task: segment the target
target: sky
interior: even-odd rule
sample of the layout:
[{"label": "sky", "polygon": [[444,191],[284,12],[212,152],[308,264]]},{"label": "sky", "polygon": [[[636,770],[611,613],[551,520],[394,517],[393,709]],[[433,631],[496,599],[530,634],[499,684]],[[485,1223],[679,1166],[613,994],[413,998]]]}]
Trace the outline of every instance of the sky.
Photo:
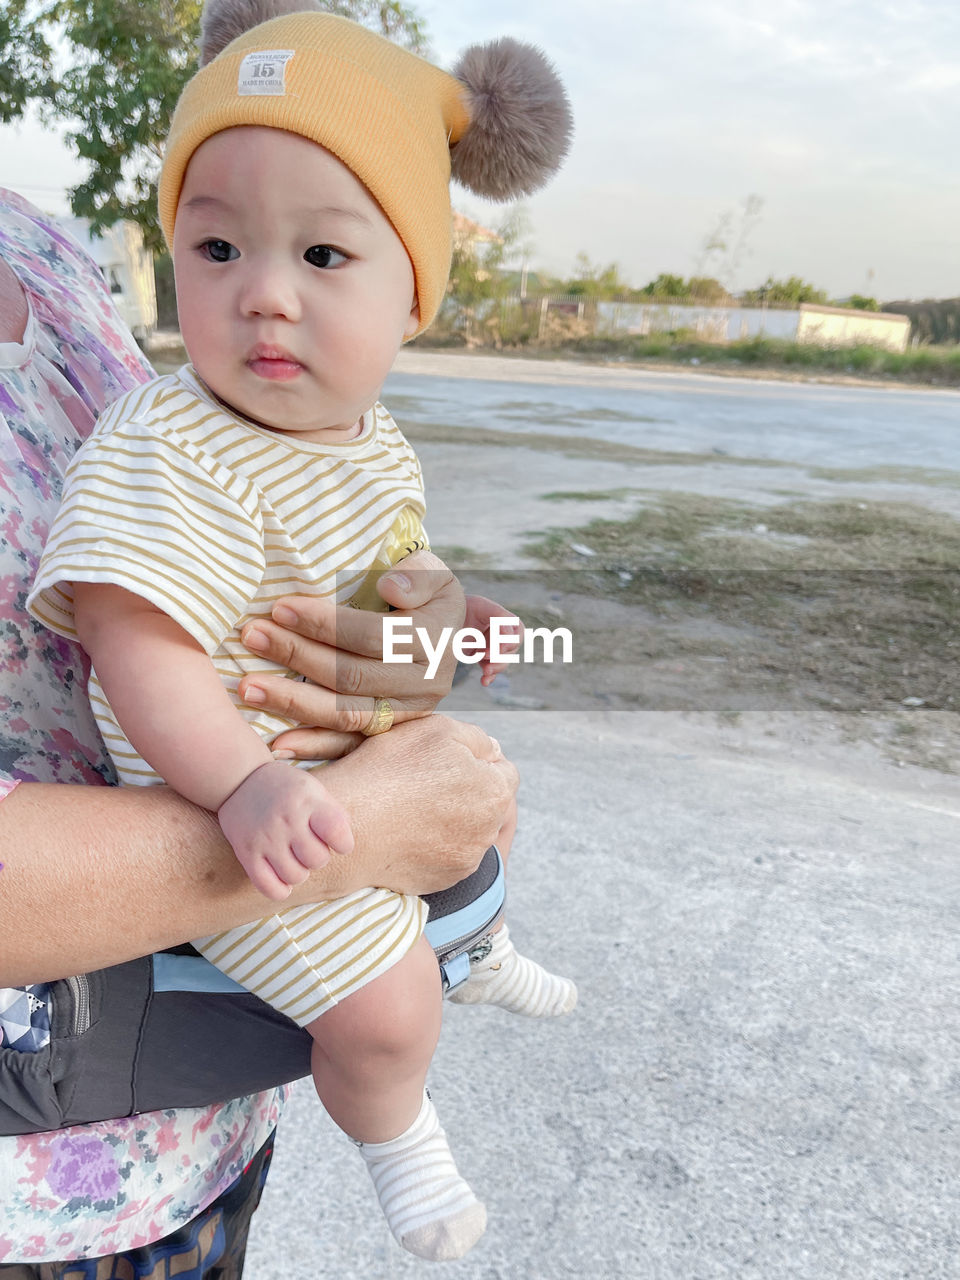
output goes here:
[{"label": "sky", "polygon": [[[661,272],[719,275],[733,289],[753,287],[769,276],[799,275],[838,299],[860,291],[884,300],[960,296],[960,6],[953,0],[591,0],[487,0],[481,5],[419,0],[435,56],[448,67],[468,45],[507,35],[536,44],[548,53],[568,88],[576,133],[565,167],[546,189],[527,200],[529,266],[569,277],[580,252],[601,267],[615,262],[625,282],[638,288]],[[0,181],[55,211],[64,188],[82,179],[84,169],[57,138],[25,125],[0,129]],[[488,227],[495,227],[505,211],[454,187],[454,206]],[[705,254],[704,247],[724,221],[730,250]],[[742,210],[750,196],[762,202],[758,216],[745,222]]]}]

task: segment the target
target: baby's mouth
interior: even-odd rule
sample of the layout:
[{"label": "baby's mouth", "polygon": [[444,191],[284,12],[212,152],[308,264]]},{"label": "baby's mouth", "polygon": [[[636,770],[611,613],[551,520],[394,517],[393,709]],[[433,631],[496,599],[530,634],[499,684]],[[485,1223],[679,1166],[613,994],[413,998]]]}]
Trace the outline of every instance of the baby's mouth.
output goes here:
[{"label": "baby's mouth", "polygon": [[271,381],[287,381],[295,379],[303,372],[303,365],[291,354],[281,347],[270,344],[258,344],[248,355],[246,363],[252,372],[258,376]]}]

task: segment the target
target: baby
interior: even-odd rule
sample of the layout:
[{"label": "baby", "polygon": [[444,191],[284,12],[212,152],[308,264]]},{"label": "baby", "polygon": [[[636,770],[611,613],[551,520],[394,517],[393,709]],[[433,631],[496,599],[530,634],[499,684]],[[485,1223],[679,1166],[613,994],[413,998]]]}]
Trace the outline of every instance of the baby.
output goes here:
[{"label": "baby", "polygon": [[[241,643],[241,630],[290,593],[318,593],[369,605],[377,575],[424,542],[422,476],[414,453],[377,399],[400,345],[430,325],[444,294],[450,259],[449,173],[487,196],[507,198],[538,187],[561,161],[570,127],[564,92],[542,54],[509,41],[469,51],[451,75],[347,20],[316,11],[284,13],[258,25],[256,2],[226,0],[205,13],[205,63],[183,92],[173,120],[160,179],[159,212],[174,261],[181,331],[192,365],[138,389],[111,406],[74,462],[30,602],[42,622],[81,641],[92,657],[91,701],[122,782],[137,785],[168,784],[214,813],[250,879],[266,897],[280,901],[317,866],[353,848],[349,822],[314,772],[272,756],[270,742],[290,723],[244,704],[237,690],[242,676],[272,670]],[[421,899],[373,888],[327,904],[282,910],[255,924],[196,943],[219,968],[310,1031],[315,1085],[329,1115],[360,1146],[391,1229],[405,1249],[432,1260],[461,1257],[485,1230],[486,1211],[457,1171],[424,1082],[439,1032],[442,993]],[[515,953],[504,928],[459,997],[551,1017],[573,1008],[576,988]],[[390,728],[376,715],[367,732]]]}]

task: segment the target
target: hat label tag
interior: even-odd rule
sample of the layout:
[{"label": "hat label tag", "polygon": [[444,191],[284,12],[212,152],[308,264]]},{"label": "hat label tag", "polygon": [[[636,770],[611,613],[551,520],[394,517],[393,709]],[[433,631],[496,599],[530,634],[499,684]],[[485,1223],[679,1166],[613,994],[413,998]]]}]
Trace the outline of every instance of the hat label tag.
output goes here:
[{"label": "hat label tag", "polygon": [[285,82],[286,65],[295,54],[295,50],[264,50],[247,54],[240,64],[238,78],[238,92],[239,96],[262,95],[282,96],[286,94]]}]

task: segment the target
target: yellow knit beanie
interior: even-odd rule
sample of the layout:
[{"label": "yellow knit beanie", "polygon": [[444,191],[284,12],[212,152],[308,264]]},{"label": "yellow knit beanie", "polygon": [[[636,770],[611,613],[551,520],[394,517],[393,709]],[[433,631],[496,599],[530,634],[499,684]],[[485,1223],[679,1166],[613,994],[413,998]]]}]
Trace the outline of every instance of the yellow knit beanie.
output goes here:
[{"label": "yellow knit beanie", "polygon": [[556,170],[569,144],[570,118],[565,94],[550,64],[537,49],[505,40],[467,50],[452,75],[348,19],[310,9],[311,0],[208,0],[204,15],[203,65],[185,88],[172,120],[159,182],[159,215],[168,245],[172,245],[177,208],[187,166],[196,149],[212,135],[238,125],[260,125],[296,133],[327,149],[349,168],[377,200],[407,250],[415,275],[422,331],[431,323],[443,298],[449,272],[451,242],[450,172],[478,194],[502,200],[535,190]]}]

